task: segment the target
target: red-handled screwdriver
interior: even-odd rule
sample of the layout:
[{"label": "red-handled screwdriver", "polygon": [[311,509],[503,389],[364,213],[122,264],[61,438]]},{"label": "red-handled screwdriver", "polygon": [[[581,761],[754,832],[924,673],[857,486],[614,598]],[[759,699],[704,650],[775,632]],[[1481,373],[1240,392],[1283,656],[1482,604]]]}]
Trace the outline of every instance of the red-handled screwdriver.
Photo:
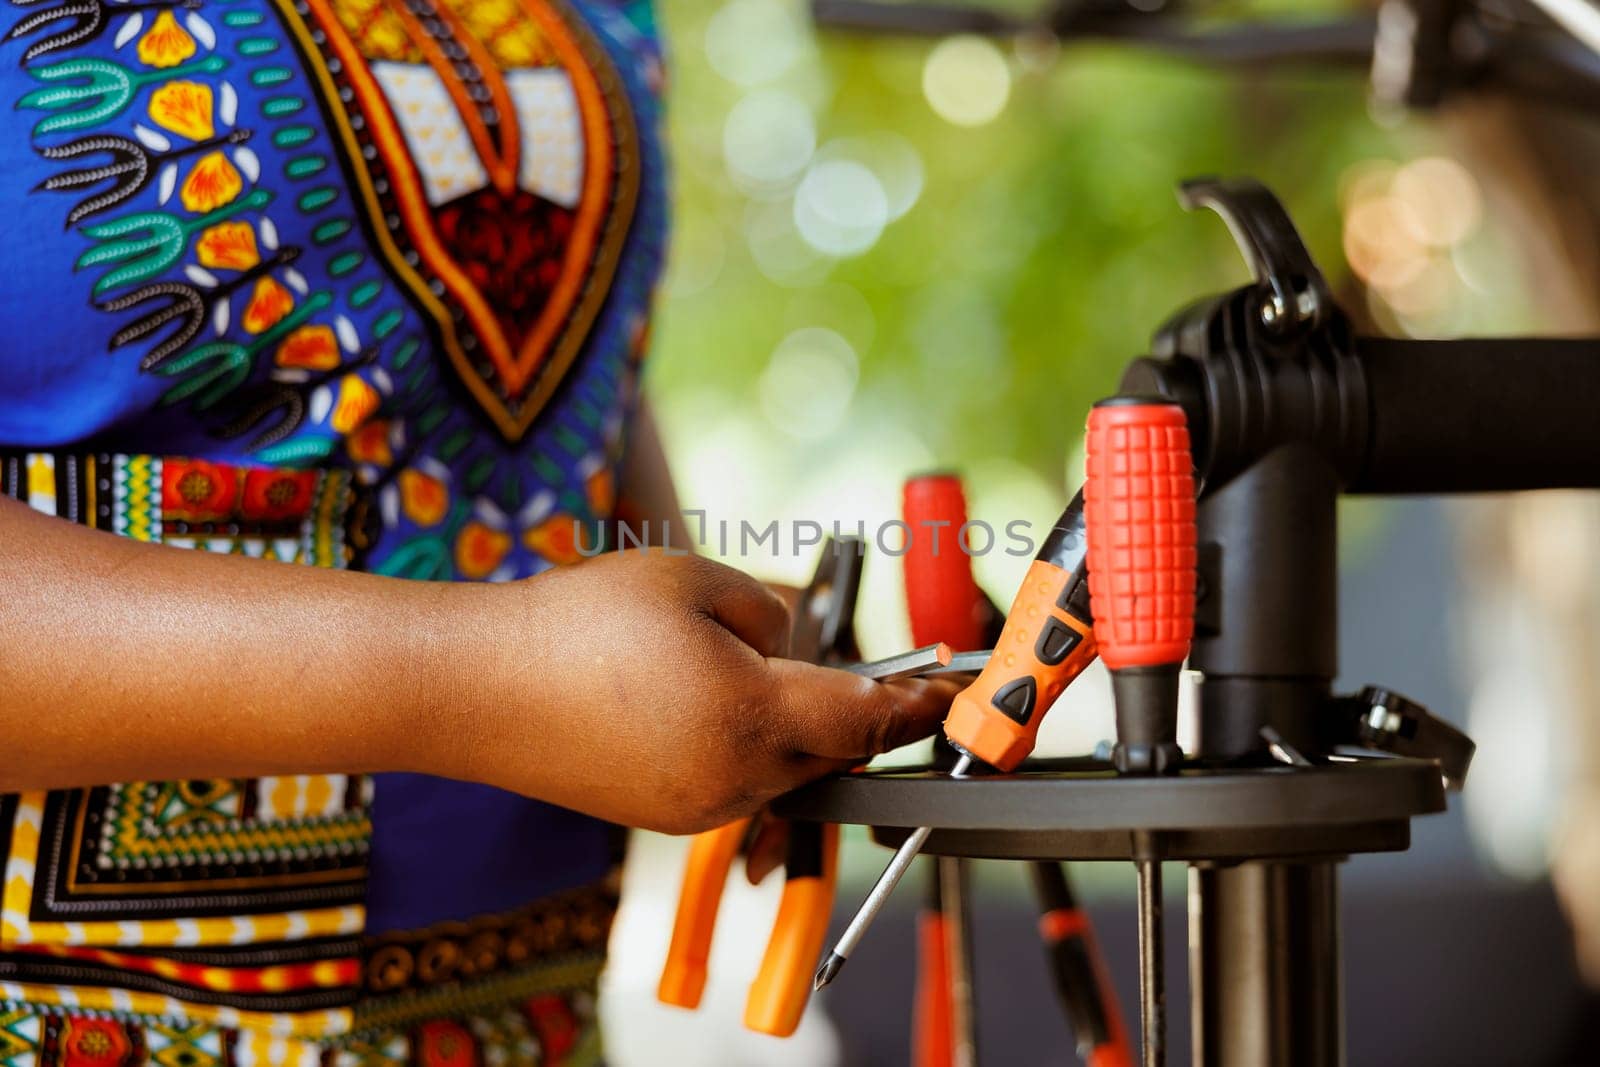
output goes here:
[{"label": "red-handled screwdriver", "polygon": [[[1097,404],[1090,413],[1086,446],[1085,510],[1091,607],[1102,658],[1111,671],[1118,733],[1115,763],[1123,773],[1159,774],[1174,768],[1181,755],[1175,740],[1179,675],[1193,636],[1197,555],[1192,457],[1185,415],[1180,407],[1160,400],[1120,396]],[[1160,860],[1150,833],[1136,834],[1139,909],[1140,983],[1144,1065],[1156,1067],[1164,1062],[1165,1020]]]},{"label": "red-handled screwdriver", "polygon": [[[998,622],[974,578],[969,549],[961,540],[968,517],[961,479],[955,474],[938,473],[910,477],[903,486],[902,515],[910,534],[902,560],[909,623],[914,644],[942,641],[964,653],[987,647],[988,629]],[[972,1000],[970,944],[966,902],[969,882],[965,860],[941,855],[926,869],[927,891],[922,914],[918,918],[918,972],[913,1014],[912,1064],[916,1067],[969,1067],[976,1062],[976,1032]],[[935,759],[952,754],[946,744]]]}]

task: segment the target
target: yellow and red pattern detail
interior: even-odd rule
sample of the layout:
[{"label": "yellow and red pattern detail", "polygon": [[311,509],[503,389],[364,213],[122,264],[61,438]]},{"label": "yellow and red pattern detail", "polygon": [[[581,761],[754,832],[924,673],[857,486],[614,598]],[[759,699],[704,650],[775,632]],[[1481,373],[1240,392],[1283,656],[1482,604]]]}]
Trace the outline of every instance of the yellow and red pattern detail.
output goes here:
[{"label": "yellow and red pattern detail", "polygon": [[359,960],[352,958],[321,960],[306,963],[261,967],[215,966],[80,946],[42,945],[25,945],[14,948],[16,952],[94,963],[180,982],[197,989],[234,993],[275,993],[314,988],[332,988],[355,985],[360,980],[361,968]]},{"label": "yellow and red pattern detail", "polygon": [[66,1067],[122,1063],[132,1052],[133,1044],[125,1026],[112,1020],[76,1017],[69,1017],[63,1021],[60,1040],[61,1062]]},{"label": "yellow and red pattern detail", "polygon": [[304,520],[310,515],[321,473],[317,471],[298,471],[268,468],[243,468],[193,459],[169,458],[162,465],[161,500],[164,519],[192,522],[225,522],[233,520],[283,522]]}]

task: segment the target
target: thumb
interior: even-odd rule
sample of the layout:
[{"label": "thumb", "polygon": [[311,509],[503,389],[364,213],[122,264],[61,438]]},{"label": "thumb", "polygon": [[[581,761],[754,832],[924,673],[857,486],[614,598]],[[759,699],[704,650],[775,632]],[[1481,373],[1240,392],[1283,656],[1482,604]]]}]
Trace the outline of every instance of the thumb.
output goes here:
[{"label": "thumb", "polygon": [[949,678],[908,679],[883,684],[843,671],[787,660],[768,661],[777,678],[783,702],[782,714],[789,746],[798,754],[857,763],[936,733],[953,697],[965,686],[961,680]]}]

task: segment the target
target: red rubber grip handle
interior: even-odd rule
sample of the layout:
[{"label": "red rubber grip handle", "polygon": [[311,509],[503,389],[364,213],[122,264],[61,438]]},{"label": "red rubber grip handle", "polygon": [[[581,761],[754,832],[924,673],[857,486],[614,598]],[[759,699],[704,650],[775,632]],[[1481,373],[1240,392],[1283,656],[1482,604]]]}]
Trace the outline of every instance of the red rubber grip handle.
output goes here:
[{"label": "red rubber grip handle", "polygon": [[923,911],[917,919],[918,969],[913,1005],[912,1067],[948,1067],[956,1061],[953,1036],[950,973],[947,947],[950,936],[946,917],[940,911]]},{"label": "red rubber grip handle", "polygon": [[1169,403],[1118,398],[1093,407],[1088,420],[1086,479],[1084,493],[1091,608],[1101,657],[1110,670],[1181,663],[1187,655],[1193,633],[1196,581],[1195,495],[1190,441],[1183,409]]},{"label": "red rubber grip handle", "polygon": [[961,478],[950,474],[931,474],[909,478],[903,486],[902,516],[910,532],[903,563],[908,612],[914,647],[944,642],[958,652],[983,648],[985,602],[973,575],[971,560],[959,541],[960,530],[968,519]]}]

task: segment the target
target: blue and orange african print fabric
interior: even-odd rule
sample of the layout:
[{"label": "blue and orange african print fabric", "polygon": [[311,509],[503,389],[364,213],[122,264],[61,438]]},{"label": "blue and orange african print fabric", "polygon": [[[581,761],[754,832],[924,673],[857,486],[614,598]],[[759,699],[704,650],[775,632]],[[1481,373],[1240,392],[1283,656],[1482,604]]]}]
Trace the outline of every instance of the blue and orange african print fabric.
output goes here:
[{"label": "blue and orange african print fabric", "polygon": [[[647,8],[598,0],[0,0],[0,491],[65,519],[154,543],[418,579],[509,581],[576,559],[610,516],[666,222],[657,130],[660,57]],[[615,833],[597,821],[479,786],[381,774],[136,783],[0,797],[0,1063],[419,1062],[577,1062],[594,1055],[592,994],[614,902]]]}]

